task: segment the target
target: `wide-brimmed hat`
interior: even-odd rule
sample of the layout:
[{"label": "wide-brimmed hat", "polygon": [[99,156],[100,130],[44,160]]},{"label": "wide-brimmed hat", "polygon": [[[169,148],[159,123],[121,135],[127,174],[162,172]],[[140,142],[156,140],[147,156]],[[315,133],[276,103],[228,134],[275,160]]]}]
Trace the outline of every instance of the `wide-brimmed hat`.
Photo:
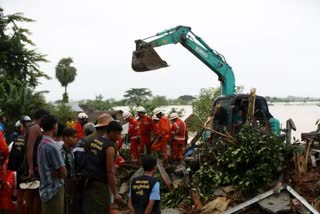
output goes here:
[{"label": "wide-brimmed hat", "polygon": [[97,119],[97,122],[95,126],[94,126],[95,128],[100,127],[106,126],[109,125],[110,122],[113,121],[113,117],[112,119],[111,115],[104,113],[105,114],[101,114]]}]

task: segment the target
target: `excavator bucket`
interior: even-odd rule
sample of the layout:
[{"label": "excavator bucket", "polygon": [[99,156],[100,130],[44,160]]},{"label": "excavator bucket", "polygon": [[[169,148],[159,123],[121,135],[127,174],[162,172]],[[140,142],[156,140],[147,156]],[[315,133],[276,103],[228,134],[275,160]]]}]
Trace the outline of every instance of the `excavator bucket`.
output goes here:
[{"label": "excavator bucket", "polygon": [[142,44],[137,42],[137,47],[136,51],[133,52],[132,59],[132,67],[134,71],[138,72],[142,72],[159,69],[164,67],[168,67],[168,66],[167,62],[161,59],[161,58],[150,44],[146,43]]}]

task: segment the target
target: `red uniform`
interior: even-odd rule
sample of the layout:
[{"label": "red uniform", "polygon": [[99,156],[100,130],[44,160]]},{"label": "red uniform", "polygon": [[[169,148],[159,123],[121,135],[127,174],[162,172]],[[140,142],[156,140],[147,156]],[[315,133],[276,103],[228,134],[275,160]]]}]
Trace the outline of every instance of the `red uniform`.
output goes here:
[{"label": "red uniform", "polygon": [[76,129],[77,133],[77,137],[79,141],[80,140],[83,138],[84,134],[83,126],[79,123],[81,122],[76,122],[73,127],[75,129]]},{"label": "red uniform", "polygon": [[16,205],[12,203],[11,196],[13,195],[15,182],[14,176],[14,172],[7,169],[7,162],[8,164],[7,160],[6,163],[0,166],[0,177],[2,181],[2,188],[0,192],[0,210],[6,210],[10,212],[8,213],[14,213],[16,208]]},{"label": "red uniform", "polygon": [[0,160],[1,161],[3,161],[7,159],[9,155],[9,152],[7,144],[3,135],[2,131],[0,131],[0,155],[2,160]]},{"label": "red uniform", "polygon": [[170,122],[168,118],[164,116],[162,116],[159,121],[157,125],[158,132],[161,137],[158,141],[154,142],[152,146],[152,150],[157,152],[161,150],[162,151],[165,158],[166,159],[168,158],[167,149],[167,147],[168,141],[170,137]]},{"label": "red uniform", "polygon": [[183,149],[185,144],[186,138],[186,125],[181,119],[177,118],[172,124],[171,131],[171,137],[172,141],[171,146],[171,157],[174,161],[174,159],[182,160],[183,153]]},{"label": "red uniform", "polygon": [[151,118],[145,115],[145,116],[141,118],[139,117],[138,121],[141,132],[140,147],[139,153],[144,153],[144,148],[146,147],[148,155],[149,154],[151,154],[151,133],[153,130],[153,122]]},{"label": "red uniform", "polygon": [[130,142],[130,152],[133,159],[138,159],[139,146],[139,142],[141,134],[140,127],[139,129],[139,124],[135,118],[130,117],[128,123],[129,121],[129,126],[128,135]]},{"label": "red uniform", "polygon": [[122,137],[119,137],[117,141],[117,151],[119,151],[122,147],[123,146],[123,142]]}]

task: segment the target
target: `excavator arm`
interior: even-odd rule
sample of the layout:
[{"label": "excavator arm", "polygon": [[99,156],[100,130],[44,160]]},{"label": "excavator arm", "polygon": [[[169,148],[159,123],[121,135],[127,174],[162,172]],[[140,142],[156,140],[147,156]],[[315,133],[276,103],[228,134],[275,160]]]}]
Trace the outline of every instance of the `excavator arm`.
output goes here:
[{"label": "excavator arm", "polygon": [[[232,69],[225,60],[223,56],[218,53],[211,48],[199,37],[192,32],[190,27],[179,26],[174,28],[158,33],[154,36],[147,38],[143,40],[136,40],[136,49],[133,53],[132,62],[132,66],[133,70],[139,72],[143,72],[157,69],[165,67],[169,67],[165,60],[164,62],[153,48],[169,44],[175,44],[179,43],[187,49],[200,60],[205,64],[213,71],[218,75],[218,78],[221,83],[221,95],[234,95],[235,91],[235,78]],[[145,41],[153,37],[158,37],[158,38],[148,42]]]}]

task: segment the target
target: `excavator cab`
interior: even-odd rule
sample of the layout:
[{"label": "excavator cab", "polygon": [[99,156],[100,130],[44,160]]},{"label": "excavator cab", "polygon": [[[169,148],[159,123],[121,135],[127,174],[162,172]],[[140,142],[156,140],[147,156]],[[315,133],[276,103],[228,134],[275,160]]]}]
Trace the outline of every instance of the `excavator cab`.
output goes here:
[{"label": "excavator cab", "polygon": [[[246,123],[246,120],[248,111],[249,95],[245,94],[236,94],[238,95],[226,96],[221,96],[215,99],[213,106],[214,115],[213,128],[218,131],[222,132],[227,130],[232,133],[239,131],[240,126]],[[256,96],[255,101],[254,125],[263,126],[270,128],[269,121],[273,117],[269,111],[267,103],[264,97]]]},{"label": "excavator cab", "polygon": [[162,60],[160,56],[157,53],[151,45],[150,43],[147,43],[141,40],[136,40],[136,49],[133,53],[132,58],[132,67],[134,71],[138,72],[142,72],[159,69],[161,68],[168,67],[168,65],[166,61]]}]

